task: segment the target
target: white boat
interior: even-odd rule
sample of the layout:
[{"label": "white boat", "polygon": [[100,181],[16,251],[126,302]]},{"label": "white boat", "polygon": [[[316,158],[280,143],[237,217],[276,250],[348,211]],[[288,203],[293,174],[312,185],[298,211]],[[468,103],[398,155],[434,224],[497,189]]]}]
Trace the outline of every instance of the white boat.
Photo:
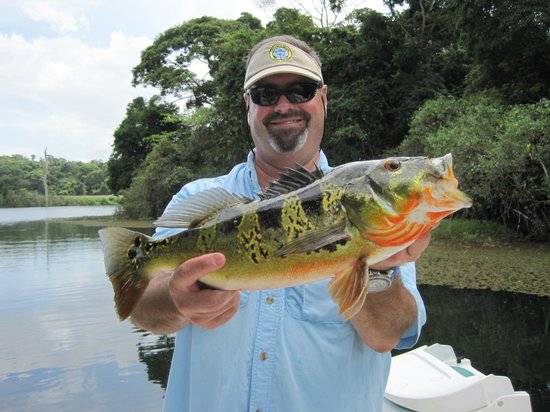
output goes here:
[{"label": "white boat", "polygon": [[383,412],[400,412],[407,411],[430,412],[532,412],[529,394],[523,391],[515,391],[509,378],[504,376],[486,375],[475,369],[469,359],[457,358],[452,347],[447,345],[434,344],[430,346],[423,346],[405,353],[393,357],[385,395]]}]

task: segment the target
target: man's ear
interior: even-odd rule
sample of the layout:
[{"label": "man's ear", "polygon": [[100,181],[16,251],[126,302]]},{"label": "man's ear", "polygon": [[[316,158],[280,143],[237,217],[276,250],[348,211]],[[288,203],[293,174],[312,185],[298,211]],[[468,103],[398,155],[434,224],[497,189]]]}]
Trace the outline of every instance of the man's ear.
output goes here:
[{"label": "man's ear", "polygon": [[327,89],[328,89],[326,85],[323,85],[322,89],[321,90],[321,98],[323,105],[324,111],[324,115],[326,119],[327,116]]},{"label": "man's ear", "polygon": [[250,96],[246,93],[243,94],[243,99],[245,104],[247,116],[247,122],[250,126],[249,112],[250,106]]}]

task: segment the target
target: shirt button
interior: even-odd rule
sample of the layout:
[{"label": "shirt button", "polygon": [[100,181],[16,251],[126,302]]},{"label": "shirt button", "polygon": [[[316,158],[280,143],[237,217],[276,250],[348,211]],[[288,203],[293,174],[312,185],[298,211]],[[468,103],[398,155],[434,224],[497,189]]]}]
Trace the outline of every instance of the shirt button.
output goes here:
[{"label": "shirt button", "polygon": [[265,352],[261,352],[259,356],[259,358],[261,361],[265,361],[268,357],[266,353]]},{"label": "shirt button", "polygon": [[266,303],[268,304],[272,304],[274,302],[274,298],[270,296],[269,295],[266,299]]}]

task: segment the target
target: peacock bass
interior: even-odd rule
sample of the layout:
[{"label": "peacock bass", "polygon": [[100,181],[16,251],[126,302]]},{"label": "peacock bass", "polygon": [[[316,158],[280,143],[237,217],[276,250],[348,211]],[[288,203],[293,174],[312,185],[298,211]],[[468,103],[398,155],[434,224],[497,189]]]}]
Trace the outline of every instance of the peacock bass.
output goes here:
[{"label": "peacock bass", "polygon": [[440,158],[402,157],[348,163],[335,168],[325,174],[318,170],[311,172],[299,166],[281,175],[280,179],[270,184],[260,200],[253,200],[230,193],[221,188],[209,189],[192,196],[171,208],[155,222],[154,226],[187,228],[180,233],[160,239],[154,239],[143,234],[121,228],[106,228],[98,231],[103,243],[106,271],[113,285],[118,316],[123,320],[129,316],[152,276],[162,270],[173,270],[181,263],[195,256],[211,252],[221,252],[227,257],[224,267],[201,278],[201,282],[210,287],[228,290],[252,290],[291,287],[333,276],[327,287],[333,299],[339,306],[340,314],[349,319],[361,308],[367,295],[368,266],[383,260],[406,247],[446,216],[471,204],[470,198],[460,190],[452,168],[452,156],[448,154]]}]

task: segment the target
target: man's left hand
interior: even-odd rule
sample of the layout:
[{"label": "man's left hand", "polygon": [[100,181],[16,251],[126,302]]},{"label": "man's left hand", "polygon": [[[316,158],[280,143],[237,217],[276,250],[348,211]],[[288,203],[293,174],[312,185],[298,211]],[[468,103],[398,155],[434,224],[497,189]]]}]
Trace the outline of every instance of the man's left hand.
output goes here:
[{"label": "man's left hand", "polygon": [[402,265],[409,262],[414,262],[419,259],[429,244],[431,236],[431,230],[420,237],[406,248],[390,257],[371,266],[372,269],[381,270],[386,270],[390,268]]}]

